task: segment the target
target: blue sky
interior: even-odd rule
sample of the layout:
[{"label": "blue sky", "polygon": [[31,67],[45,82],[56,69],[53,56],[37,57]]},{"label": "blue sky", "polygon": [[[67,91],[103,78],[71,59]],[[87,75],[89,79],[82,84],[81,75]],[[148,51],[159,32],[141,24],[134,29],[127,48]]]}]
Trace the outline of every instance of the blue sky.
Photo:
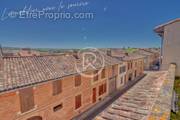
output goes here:
[{"label": "blue sky", "polygon": [[22,47],[45,48],[72,48],[95,47],[101,48],[110,47],[115,47],[113,48],[122,47],[156,47],[160,46],[160,39],[153,31],[154,27],[160,24],[179,17],[180,15],[180,1],[178,0],[123,0],[57,0],[18,0],[18,3],[11,0],[0,0],[0,15],[2,15],[5,8],[9,11],[16,10],[16,11],[21,10],[26,6],[29,7],[41,9],[49,6],[53,6],[57,7],[62,1],[66,5],[74,3],[83,2],[88,2],[88,5],[83,7],[75,7],[69,10],[71,12],[94,12],[94,18],[90,20],[89,19],[79,20],[57,20],[55,21],[47,19],[6,19],[0,21],[0,43],[4,46]]}]

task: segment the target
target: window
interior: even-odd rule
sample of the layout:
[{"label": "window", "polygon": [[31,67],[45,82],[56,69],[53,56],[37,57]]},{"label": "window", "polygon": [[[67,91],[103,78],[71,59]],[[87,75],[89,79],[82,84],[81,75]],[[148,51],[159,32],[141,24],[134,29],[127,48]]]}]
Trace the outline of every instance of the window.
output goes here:
[{"label": "window", "polygon": [[101,77],[102,79],[105,78],[106,74],[106,72],[104,68],[101,73]]},{"label": "window", "polygon": [[131,70],[133,67],[133,63],[131,61]]},{"label": "window", "polygon": [[135,67],[137,67],[137,62],[135,62]]},{"label": "window", "polygon": [[53,83],[53,95],[57,95],[62,92],[62,80],[55,80],[57,81],[53,81],[52,85]]},{"label": "window", "polygon": [[124,66],[124,68],[123,72],[126,72],[126,66]]},{"label": "window", "polygon": [[120,74],[124,73],[126,70],[126,66],[122,66],[121,68],[120,66]]},{"label": "window", "polygon": [[61,108],[62,110],[63,104],[60,104],[56,106],[53,108],[54,113],[55,112],[56,112],[60,110]]},{"label": "window", "polygon": [[75,75],[75,87],[77,87],[81,85],[81,75],[77,75],[76,77]]},{"label": "window", "polygon": [[131,63],[128,63],[128,71],[131,67]]},{"label": "window", "polygon": [[99,86],[99,96],[104,95],[102,94],[106,93],[106,83],[105,83]]},{"label": "window", "polygon": [[76,109],[80,108],[82,103],[81,102],[81,95],[77,95],[75,98],[75,109]]},{"label": "window", "polygon": [[34,108],[34,99],[33,88],[31,87],[32,88],[27,88],[19,90],[20,102],[21,112],[23,113],[28,111]]},{"label": "window", "polygon": [[122,67],[119,68],[120,71],[119,72],[120,74],[124,72],[122,72]]},{"label": "window", "polygon": [[114,64],[112,67],[112,76],[115,76],[115,72],[116,66]]},{"label": "window", "polygon": [[137,73],[136,69],[134,74],[135,78],[137,77]]},{"label": "window", "polygon": [[94,72],[94,81],[98,81],[98,70],[97,70],[95,71]]}]

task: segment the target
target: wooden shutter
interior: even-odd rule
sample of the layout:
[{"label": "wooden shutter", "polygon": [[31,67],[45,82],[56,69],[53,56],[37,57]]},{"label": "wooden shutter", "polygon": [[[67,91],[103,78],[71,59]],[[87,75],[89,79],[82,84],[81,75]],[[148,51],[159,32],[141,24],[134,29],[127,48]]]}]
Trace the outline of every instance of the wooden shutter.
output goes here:
[{"label": "wooden shutter", "polygon": [[107,84],[105,82],[104,87],[104,93],[106,93],[107,89]]},{"label": "wooden shutter", "polygon": [[106,83],[104,83],[103,86],[103,94],[106,93]]},{"label": "wooden shutter", "polygon": [[105,69],[103,69],[101,73],[101,77],[102,79],[105,78]]},{"label": "wooden shutter", "polygon": [[19,90],[20,102],[21,112],[23,113],[28,111],[34,108],[34,99],[33,88],[31,87],[29,88],[27,88]]},{"label": "wooden shutter", "polygon": [[101,86],[99,86],[99,97],[101,94]]},{"label": "wooden shutter", "polygon": [[81,107],[81,95],[79,95],[75,97],[75,109],[77,109]]},{"label": "wooden shutter", "polygon": [[92,101],[94,104],[96,101],[96,88],[93,88],[93,92]]},{"label": "wooden shutter", "polygon": [[82,85],[81,84],[81,75],[77,75],[76,77],[75,75],[75,87]]},{"label": "wooden shutter", "polygon": [[98,81],[98,70],[97,70],[95,71],[94,72],[94,81]]},{"label": "wooden shutter", "polygon": [[105,86],[101,85],[99,87],[99,96],[100,96],[104,93],[104,89],[103,91],[104,87]]},{"label": "wooden shutter", "polygon": [[62,92],[62,80],[56,80],[58,81],[53,81],[52,85],[53,83],[53,95],[57,95]]}]

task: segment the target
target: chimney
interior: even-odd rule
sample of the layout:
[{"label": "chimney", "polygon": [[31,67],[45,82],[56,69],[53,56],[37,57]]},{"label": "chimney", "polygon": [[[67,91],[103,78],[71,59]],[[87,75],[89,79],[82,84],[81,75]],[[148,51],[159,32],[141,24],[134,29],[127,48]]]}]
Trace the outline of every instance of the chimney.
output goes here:
[{"label": "chimney", "polygon": [[31,54],[31,48],[24,48],[20,49],[23,51],[27,51],[28,54]]},{"label": "chimney", "polygon": [[110,48],[108,51],[107,49],[107,54],[108,56],[112,56],[112,52]]},{"label": "chimney", "polygon": [[126,52],[125,55],[128,56],[130,55]]},{"label": "chimney", "polygon": [[77,50],[73,50],[73,56],[77,59],[79,59],[78,52]]}]

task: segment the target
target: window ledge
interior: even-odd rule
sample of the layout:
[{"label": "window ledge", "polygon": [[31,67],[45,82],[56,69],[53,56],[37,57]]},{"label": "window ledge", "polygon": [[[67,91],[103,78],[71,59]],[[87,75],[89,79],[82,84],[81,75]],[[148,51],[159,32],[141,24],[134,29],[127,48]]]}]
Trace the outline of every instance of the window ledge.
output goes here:
[{"label": "window ledge", "polygon": [[17,115],[19,115],[19,116],[27,114],[32,112],[36,110],[37,110],[37,105],[34,105],[36,106],[32,109],[26,112],[21,113],[23,112],[18,112]]}]

